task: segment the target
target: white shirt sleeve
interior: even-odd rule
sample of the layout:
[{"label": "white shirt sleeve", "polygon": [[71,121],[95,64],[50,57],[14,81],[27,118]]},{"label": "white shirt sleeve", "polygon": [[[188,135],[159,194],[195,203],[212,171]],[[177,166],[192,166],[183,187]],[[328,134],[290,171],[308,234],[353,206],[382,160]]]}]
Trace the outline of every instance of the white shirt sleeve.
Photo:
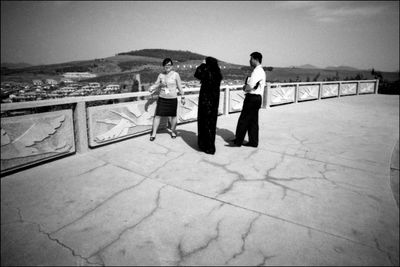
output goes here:
[{"label": "white shirt sleeve", "polygon": [[247,84],[252,88],[254,88],[254,87],[259,80],[260,82],[261,87],[259,86],[256,88],[264,88],[265,84],[265,74],[263,69],[261,68],[257,68],[255,69],[254,69],[251,75],[250,79],[249,79]]}]

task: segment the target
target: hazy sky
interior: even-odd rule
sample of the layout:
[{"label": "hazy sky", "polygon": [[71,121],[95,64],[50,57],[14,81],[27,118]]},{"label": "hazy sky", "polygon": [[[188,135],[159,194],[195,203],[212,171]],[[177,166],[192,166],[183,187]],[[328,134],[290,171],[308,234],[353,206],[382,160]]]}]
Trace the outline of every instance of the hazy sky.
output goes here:
[{"label": "hazy sky", "polygon": [[389,71],[399,71],[399,1],[338,2],[292,1],[285,2],[277,1],[227,1],[215,2],[201,1],[197,2],[189,1],[119,1],[1,1],[1,62],[26,62],[32,64],[47,64],[112,56],[120,52],[149,48],[158,48],[190,51],[211,56],[233,63],[248,64],[249,54],[254,51],[260,51],[264,55],[263,65],[278,67],[307,64],[312,64],[320,67],[344,65],[365,69],[372,68]]}]

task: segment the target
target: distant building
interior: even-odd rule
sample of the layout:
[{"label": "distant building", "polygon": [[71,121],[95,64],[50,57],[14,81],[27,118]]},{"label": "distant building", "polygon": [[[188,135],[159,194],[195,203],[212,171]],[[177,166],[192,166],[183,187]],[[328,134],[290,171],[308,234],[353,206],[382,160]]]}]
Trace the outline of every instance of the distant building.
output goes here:
[{"label": "distant building", "polygon": [[57,94],[66,95],[71,93],[77,90],[76,89],[75,87],[65,86],[67,87],[63,87],[58,89],[54,91],[53,90],[53,94]]},{"label": "distant building", "polygon": [[72,79],[76,79],[91,78],[97,77],[96,74],[91,73],[87,72],[67,72],[62,75],[66,78]]},{"label": "distant building", "polygon": [[63,78],[59,81],[64,83],[67,84],[74,83],[74,81],[70,79],[66,78]]},{"label": "distant building", "polygon": [[43,82],[42,81],[38,79],[35,79],[31,82],[35,85],[43,85]]},{"label": "distant building", "polygon": [[58,85],[58,82],[56,80],[52,79],[46,79],[46,84],[53,85]]},{"label": "distant building", "polygon": [[96,89],[100,88],[101,84],[100,86],[100,83],[96,82],[92,82],[88,84],[90,85],[89,86]]},{"label": "distant building", "polygon": [[104,92],[115,92],[119,90],[120,88],[120,86],[116,84],[110,84],[106,86],[104,90]]}]

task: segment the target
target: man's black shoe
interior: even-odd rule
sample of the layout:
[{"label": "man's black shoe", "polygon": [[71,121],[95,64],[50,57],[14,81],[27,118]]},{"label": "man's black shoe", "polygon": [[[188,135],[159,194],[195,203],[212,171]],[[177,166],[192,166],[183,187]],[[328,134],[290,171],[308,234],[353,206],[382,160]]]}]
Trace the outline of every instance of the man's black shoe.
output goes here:
[{"label": "man's black shoe", "polygon": [[251,147],[255,147],[255,148],[259,146],[257,145],[255,145],[248,142],[248,143],[243,144],[243,146]]},{"label": "man's black shoe", "polygon": [[224,146],[229,147],[239,147],[242,145],[239,145],[233,142],[230,143]]}]

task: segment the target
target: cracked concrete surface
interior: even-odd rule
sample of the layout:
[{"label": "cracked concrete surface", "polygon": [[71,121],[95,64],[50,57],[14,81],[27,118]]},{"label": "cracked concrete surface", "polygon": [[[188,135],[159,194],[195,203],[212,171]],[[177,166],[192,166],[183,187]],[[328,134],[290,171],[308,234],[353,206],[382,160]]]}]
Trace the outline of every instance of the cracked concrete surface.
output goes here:
[{"label": "cracked concrete surface", "polygon": [[258,148],[242,147],[225,147],[225,142],[235,129],[239,113],[219,118],[215,156],[196,151],[194,138],[197,131],[196,123],[178,125],[178,139],[171,139],[168,133],[160,133],[154,142],[148,142],[148,134],[94,149],[85,154],[66,157],[1,178],[1,265],[107,266],[120,265],[375,265],[399,266],[399,210],[391,188],[390,173],[399,168],[390,164],[393,148],[399,137],[399,98],[395,96],[375,95],[363,95],[280,106],[260,111],[260,144]]}]

